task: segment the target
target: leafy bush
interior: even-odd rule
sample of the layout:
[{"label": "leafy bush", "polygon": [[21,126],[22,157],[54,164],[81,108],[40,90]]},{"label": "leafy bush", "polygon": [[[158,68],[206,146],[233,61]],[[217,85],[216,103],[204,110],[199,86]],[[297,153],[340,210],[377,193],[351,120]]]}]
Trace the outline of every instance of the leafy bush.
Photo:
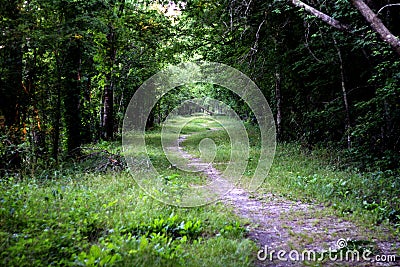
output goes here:
[{"label": "leafy bush", "polygon": [[135,225],[124,227],[120,230],[122,234],[130,233],[134,236],[143,236],[147,237],[155,235],[160,235],[172,238],[173,240],[178,239],[192,240],[196,240],[200,235],[202,231],[202,225],[201,221],[197,220],[190,220],[186,221],[180,220],[178,216],[172,214],[167,218],[157,218],[152,221],[148,223],[140,223],[139,225]]}]

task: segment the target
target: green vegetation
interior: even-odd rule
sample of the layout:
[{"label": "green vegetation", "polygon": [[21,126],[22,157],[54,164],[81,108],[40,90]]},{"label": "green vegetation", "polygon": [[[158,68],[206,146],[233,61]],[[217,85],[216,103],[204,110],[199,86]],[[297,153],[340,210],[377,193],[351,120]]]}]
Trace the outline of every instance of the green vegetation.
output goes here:
[{"label": "green vegetation", "polygon": [[318,201],[330,204],[333,208],[338,210],[345,217],[361,218],[365,225],[374,225],[383,222],[390,223],[397,227],[400,227],[400,185],[398,177],[400,175],[391,171],[384,172],[380,171],[375,172],[361,173],[356,170],[348,169],[344,171],[334,167],[334,162],[337,156],[326,151],[316,151],[312,154],[308,154],[301,150],[299,145],[287,144],[283,144],[278,151],[274,160],[275,162],[269,176],[266,180],[265,190],[273,192],[279,192],[285,197],[310,201]]},{"label": "green vegetation", "polygon": [[[101,155],[97,158],[91,157],[58,171],[48,172],[26,179],[8,177],[1,180],[0,208],[1,264],[9,266],[77,265],[88,266],[130,265],[153,266],[203,266],[207,263],[216,266],[250,266],[257,248],[253,242],[245,238],[247,222],[235,216],[221,204],[195,208],[183,209],[165,205],[151,198],[138,187],[130,173],[124,170],[103,172],[95,169],[87,173],[87,165],[101,162]],[[334,168],[335,155],[321,150],[309,153],[296,144],[280,144],[270,174],[260,190],[291,199],[324,203],[331,206],[333,213],[354,220],[368,228],[383,223],[398,232],[400,227],[400,185],[395,173],[385,172],[362,173]],[[229,140],[222,128],[209,131],[199,130],[198,124],[213,128],[218,126],[212,118],[203,117],[195,119],[190,118],[186,129],[191,135],[184,141],[184,149],[194,153],[200,138],[209,137],[216,141],[218,153],[216,160],[216,167],[223,170],[230,152]],[[160,129],[154,129],[147,134],[149,153],[153,163],[165,178],[179,184],[189,178],[183,171],[166,168],[168,161],[162,154]],[[253,143],[250,151],[252,160],[245,175],[250,176],[256,165],[259,144]],[[247,124],[250,140],[257,140],[258,133],[256,125]],[[116,154],[121,149],[117,143],[102,143],[98,148],[113,148]]]},{"label": "green vegetation", "polygon": [[[311,152],[297,143],[281,143],[278,147],[271,170],[260,191],[280,195],[290,199],[297,200],[326,203],[345,217],[351,217],[363,223],[366,227],[383,223],[390,224],[396,228],[400,228],[400,184],[398,172],[388,171],[361,172],[356,169],[343,169],[346,162],[340,159],[340,151],[317,149]],[[202,132],[191,135],[184,143],[186,148],[190,153],[200,155],[197,149],[200,140],[207,137],[213,139],[216,143],[218,152],[215,160],[217,169],[223,171],[230,157],[230,148],[229,137],[226,132],[221,129],[218,131]],[[257,127],[251,124],[246,124],[249,139],[253,141],[250,148],[249,164],[244,176],[251,177],[257,165],[260,147],[259,140],[259,133]]]},{"label": "green vegetation", "polygon": [[[255,249],[254,243],[244,238],[246,231],[243,226],[246,222],[236,217],[221,204],[189,209],[182,209],[165,205],[146,195],[136,184],[131,174],[126,171],[114,172],[110,170],[105,173],[99,172],[85,173],[89,160],[93,164],[99,161],[93,157],[61,171],[50,172],[25,180],[9,177],[1,180],[0,217],[0,231],[1,237],[0,252],[1,264],[8,266],[32,266],[55,265],[82,266],[203,266],[208,263],[217,266],[251,266]],[[181,175],[182,171],[166,169],[168,160],[158,156],[162,154],[162,148],[156,140],[160,140],[160,131],[153,131],[148,134],[150,156],[154,159],[153,163],[162,173],[165,178],[175,179],[177,183],[186,182],[187,175]],[[109,145],[117,150],[115,143]],[[102,147],[108,147],[105,142]]]},{"label": "green vegetation", "polygon": [[[346,151],[349,166],[368,171],[398,169],[400,124],[399,107],[399,54],[391,40],[398,41],[400,18],[400,8],[389,1],[370,1],[360,9],[361,0],[327,2],[323,1],[228,1],[200,0],[186,1],[52,0],[30,1],[12,0],[0,8],[1,21],[0,60],[0,173],[27,168],[36,170],[39,163],[43,169],[56,166],[67,157],[79,156],[80,147],[103,140],[112,141],[120,137],[124,113],[130,100],[139,86],[158,71],[181,62],[200,60],[224,63],[243,72],[255,82],[270,104],[276,120],[278,139],[283,142],[297,142],[310,149],[320,146],[336,147]],[[207,96],[223,102],[237,112],[242,119],[255,122],[254,116],[248,106],[232,92],[214,84],[197,84],[193,81],[169,92],[157,102],[147,121],[148,129],[163,123],[171,111],[186,100]],[[381,19],[372,25],[365,18],[366,11],[376,14]],[[316,9],[324,13],[326,17],[322,19]],[[311,8],[303,9],[304,4],[310,4]]]},{"label": "green vegetation", "polygon": [[[79,181],[49,182],[45,185],[41,184],[19,182],[2,189],[1,228],[1,264],[8,266],[42,266],[46,265],[91,266],[108,266],[113,263],[117,265],[166,266],[186,265],[198,266],[203,264],[194,264],[209,261],[219,266],[245,266],[249,264],[254,247],[250,241],[242,239],[244,232],[234,219],[219,206],[186,210],[167,207],[148,197],[132,184],[132,179],[126,172],[116,176],[112,175],[81,176]],[[200,246],[202,253],[195,253]]]},{"label": "green vegetation", "polygon": [[[179,209],[163,205],[146,195],[134,181],[124,161],[121,144],[125,113],[132,97],[140,86],[158,71],[188,61],[220,62],[241,71],[255,82],[271,107],[275,121],[278,144],[274,165],[260,190],[290,199],[327,204],[330,212],[357,221],[366,228],[377,225],[388,226],[398,237],[400,223],[400,5],[393,0],[310,1],[254,0],[248,1],[218,0],[166,1],[162,0],[6,0],[0,8],[0,265],[17,266],[65,265],[74,266],[142,265],[233,266],[252,265],[255,244],[245,238],[244,222],[220,204],[192,209]],[[153,165],[161,172],[157,179],[176,192],[192,184],[203,185],[207,179],[206,175],[182,172],[170,163],[161,147],[160,128],[173,110],[188,100],[203,99],[203,105],[180,110],[172,122],[188,122],[178,133],[189,136],[181,143],[185,150],[196,158],[201,156],[199,145],[204,138],[212,139],[217,148],[214,161],[216,169],[225,170],[232,152],[228,131],[231,122],[225,118],[222,105],[210,101],[215,99],[230,107],[243,122],[249,135],[250,154],[244,180],[251,177],[257,165],[260,152],[260,135],[255,116],[243,99],[231,91],[218,85],[197,82],[194,74],[192,83],[182,84],[160,97],[146,119],[138,113],[129,115],[146,123],[146,148]],[[164,89],[156,82],[153,95],[144,97],[143,102],[161,96]],[[205,114],[219,116],[226,129]]]},{"label": "green vegetation", "polygon": [[[224,128],[225,127],[229,127],[229,119],[225,119],[220,117],[216,118],[225,126],[223,127],[218,121],[210,117],[203,117],[200,119],[190,120],[191,123],[183,128],[181,132],[190,131],[191,134],[188,139],[184,140],[182,144],[184,145],[185,150],[189,152],[190,154],[200,158],[201,154],[199,149],[199,145],[200,141],[206,138],[210,138],[215,143],[217,147],[216,156],[213,162],[216,163],[227,163],[230,158],[231,148],[229,136],[227,132]],[[200,123],[203,130],[198,130],[195,128],[191,127],[192,124],[197,125]],[[209,129],[205,132],[204,129]]]}]

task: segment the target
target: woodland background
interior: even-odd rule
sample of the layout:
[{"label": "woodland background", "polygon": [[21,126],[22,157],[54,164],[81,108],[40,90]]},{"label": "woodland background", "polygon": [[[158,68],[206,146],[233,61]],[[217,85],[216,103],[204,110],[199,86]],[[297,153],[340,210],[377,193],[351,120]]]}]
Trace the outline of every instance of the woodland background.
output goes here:
[{"label": "woodland background", "polygon": [[[311,0],[307,2],[274,0],[213,1],[203,0],[183,2],[149,1],[79,0],[12,0],[3,2],[0,9],[0,76],[1,148],[0,167],[2,175],[19,170],[35,171],[56,166],[61,161],[79,154],[81,146],[103,140],[119,140],[124,111],[135,90],[149,77],[165,66],[185,61],[202,60],[224,63],[242,71],[255,81],[267,99],[276,117],[278,139],[282,142],[296,142],[307,150],[322,147],[335,150],[344,166],[364,170],[394,170],[399,167],[400,137],[400,47],[398,37],[400,33],[400,6],[392,0],[372,1],[327,1]],[[207,84],[201,90],[194,88],[177,91],[160,100],[148,121],[149,128],[162,121],[175,104],[194,96],[208,95],[230,104],[243,118],[251,120],[251,111],[228,91]]]}]

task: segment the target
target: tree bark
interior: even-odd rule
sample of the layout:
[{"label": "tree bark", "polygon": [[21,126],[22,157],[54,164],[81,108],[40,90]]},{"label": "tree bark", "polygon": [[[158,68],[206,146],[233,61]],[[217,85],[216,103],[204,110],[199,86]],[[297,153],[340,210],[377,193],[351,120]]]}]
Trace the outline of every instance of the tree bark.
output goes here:
[{"label": "tree bark", "polygon": [[277,112],[276,118],[277,132],[277,139],[280,140],[281,140],[282,136],[282,129],[281,125],[282,117],[282,106],[281,87],[281,81],[280,72],[277,70],[275,74],[275,93]]},{"label": "tree bark", "polygon": [[111,79],[111,74],[107,74],[106,83],[104,87],[103,107],[102,130],[102,138],[105,140],[111,140],[113,137],[114,124],[113,103],[113,91]]},{"label": "tree bark", "polygon": [[81,154],[79,150],[81,143],[81,131],[82,127],[80,107],[81,88],[80,81],[81,50],[80,45],[80,41],[77,39],[71,39],[66,54],[66,60],[68,63],[66,66],[67,72],[65,86],[63,91],[64,115],[67,139],[67,149],[69,156]]},{"label": "tree bark", "polygon": [[346,85],[345,78],[344,68],[342,54],[340,48],[339,48],[335,39],[332,40],[334,40],[334,44],[338,55],[340,68],[341,84],[342,93],[346,116],[345,117],[345,131],[347,139],[347,148],[350,149],[351,147],[351,135],[350,131],[351,127],[350,114],[350,109],[348,101]]},{"label": "tree bark", "polygon": [[[112,21],[108,24],[109,31],[107,37],[107,49],[108,51],[106,60],[110,63],[107,67],[105,76],[106,80],[106,83],[104,87],[103,98],[103,103],[101,118],[101,137],[105,140],[112,140],[114,135],[114,122],[115,124],[114,115],[114,104],[113,79],[113,68],[115,63],[117,50],[116,43],[117,34]],[[119,5],[117,17],[121,17],[123,13],[125,5],[125,1],[121,1],[120,5]]]},{"label": "tree bark", "polygon": [[57,82],[56,89],[56,102],[55,107],[54,126],[53,138],[52,151],[52,155],[57,164],[58,163],[59,147],[60,139],[60,135],[61,113],[61,90],[62,80],[61,65],[60,60],[57,53],[56,58]]},{"label": "tree bark", "polygon": [[320,19],[325,22],[331,26],[340,30],[342,30],[346,31],[350,29],[349,25],[341,23],[341,22],[322,12],[308,5],[301,1],[297,0],[291,0],[291,2],[294,6],[302,8],[316,17]]},{"label": "tree bark", "polygon": [[373,30],[378,33],[381,39],[387,43],[400,55],[400,39],[391,33],[383,23],[377,16],[369,7],[363,0],[352,0],[352,3],[357,9],[364,17],[370,25]]},{"label": "tree bark", "polygon": [[[374,31],[378,33],[381,39],[388,44],[400,55],[400,39],[391,33],[384,24],[363,0],[350,0],[355,7],[364,17],[370,25]],[[310,6],[299,0],[291,0],[292,4],[297,7],[304,8],[308,12],[325,22],[329,25],[337,29],[351,32],[353,30],[348,24],[344,24],[328,15]]]},{"label": "tree bark", "polygon": [[[117,38],[117,34],[112,21],[108,26],[109,31],[107,37],[107,51],[108,51],[106,60],[110,63],[106,66],[105,83],[103,94],[103,99],[101,117],[101,138],[105,140],[112,140],[114,136],[114,125],[115,121],[114,116],[114,99],[113,76],[113,68],[115,63],[117,50],[116,43]],[[125,6],[125,1],[121,1],[120,5],[119,5],[117,17],[121,17],[123,13]]]},{"label": "tree bark", "polygon": [[103,109],[102,116],[103,114],[102,121],[102,138],[105,140],[110,140],[113,138],[114,124],[113,103],[114,99],[113,90],[112,76],[113,68],[115,61],[116,54],[115,41],[115,30],[111,22],[109,25],[109,32],[107,36],[107,45],[108,55],[106,60],[109,62],[109,66],[105,67],[107,68],[105,77],[106,79],[106,83],[104,87],[103,96]]}]

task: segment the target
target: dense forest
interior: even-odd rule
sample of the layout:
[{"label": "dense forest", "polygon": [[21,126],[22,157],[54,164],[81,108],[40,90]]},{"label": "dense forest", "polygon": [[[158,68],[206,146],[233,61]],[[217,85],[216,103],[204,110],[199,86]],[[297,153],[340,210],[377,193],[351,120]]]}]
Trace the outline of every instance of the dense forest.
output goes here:
[{"label": "dense forest", "polygon": [[[314,1],[308,4],[298,1],[191,1],[187,2],[131,1],[7,1],[1,9],[1,67],[2,169],[23,168],[30,164],[51,164],[78,151],[80,146],[87,143],[118,138],[126,106],[136,89],[155,72],[170,64],[193,60],[204,60],[224,63],[243,71],[258,84],[273,109],[276,119],[279,141],[298,141],[308,149],[318,145],[346,148],[348,158],[360,168],[392,169],[397,167],[399,159],[399,39],[400,6],[388,1],[337,1],[330,3]],[[190,94],[181,93],[161,102],[152,113],[153,121],[160,121],[178,100],[189,98]],[[231,95],[209,90],[208,94],[230,102],[238,107]],[[242,115],[249,117],[246,110],[241,110]]]},{"label": "dense forest", "polygon": [[[125,111],[136,90],[154,74],[163,69],[183,62],[198,61],[219,62],[240,70],[255,82],[269,103],[275,119],[277,140],[281,146],[297,147],[304,155],[322,154],[326,162],[341,171],[350,171],[360,175],[366,174],[372,185],[377,177],[385,199],[367,192],[345,191],[345,197],[353,192],[360,203],[384,208],[380,222],[386,219],[398,226],[400,219],[399,197],[387,192],[399,192],[400,130],[400,4],[393,0],[350,0],[346,1],[296,0],[201,0],[180,1],[122,0],[8,0],[1,3],[0,12],[0,181],[4,190],[16,181],[44,180],[94,153],[89,147],[97,146],[109,161],[108,166],[124,168],[119,152],[106,152],[107,148],[120,145]],[[195,83],[174,89],[158,101],[147,120],[147,129],[154,132],[177,105],[192,98],[209,97],[223,102],[232,108],[249,127],[256,127],[257,123],[251,110],[237,95],[219,86]],[[1,212],[11,217],[1,197]],[[178,219],[171,215],[167,221],[178,225]],[[385,182],[391,189],[384,188]],[[52,194],[58,198],[58,191]]]}]

